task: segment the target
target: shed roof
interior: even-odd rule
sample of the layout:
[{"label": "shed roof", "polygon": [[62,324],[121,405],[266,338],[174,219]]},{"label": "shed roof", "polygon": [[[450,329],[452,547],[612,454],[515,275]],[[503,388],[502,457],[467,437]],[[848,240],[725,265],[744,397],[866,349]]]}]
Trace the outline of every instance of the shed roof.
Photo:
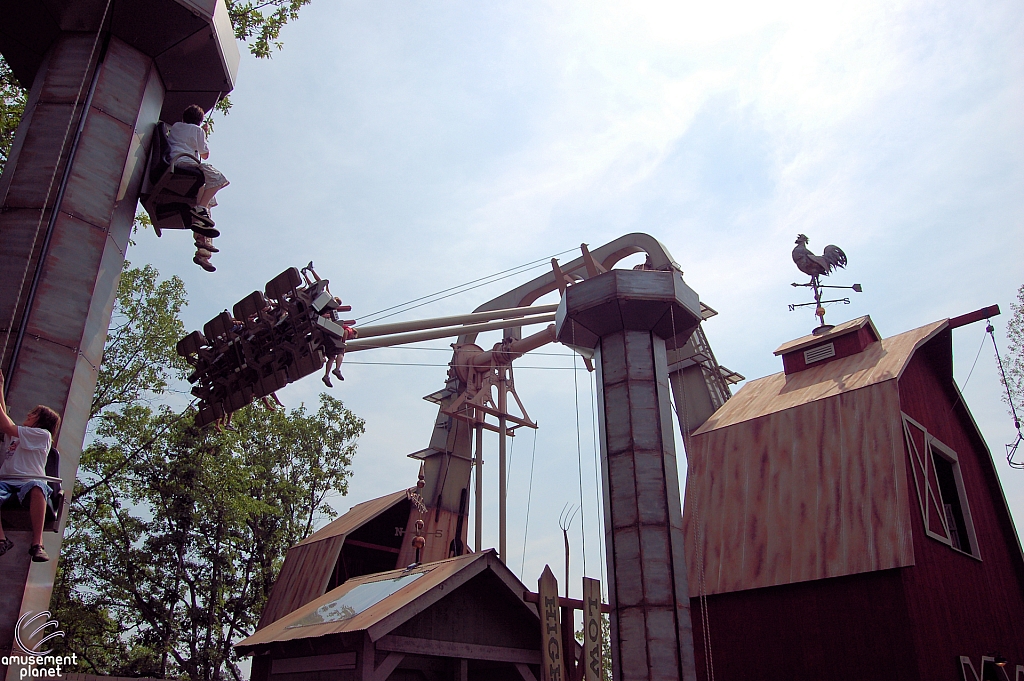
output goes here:
[{"label": "shed roof", "polygon": [[[885,381],[899,378],[916,350],[948,325],[948,319],[944,319],[871,344],[859,353],[788,375],[782,372],[749,382],[708,419],[693,435],[698,435]],[[804,338],[780,346],[776,354],[797,348]],[[845,323],[853,326],[844,330],[849,331],[863,326],[867,317]]]},{"label": "shed roof", "polygon": [[407,490],[403,490],[364,502],[354,506],[346,513],[320,529],[296,545],[300,546],[317,542],[332,537],[349,534],[387,510],[400,501],[407,498]]},{"label": "shed roof", "polygon": [[863,316],[837,325],[825,333],[817,335],[812,334],[784,343],[774,351],[774,355],[781,355],[791,352],[854,332],[866,326],[870,328],[877,340],[881,337],[869,316]]},{"label": "shed roof", "polygon": [[376,640],[488,568],[497,575],[520,601],[527,588],[498,559],[493,548],[485,551],[399,570],[373,574],[350,579],[332,591],[285,616],[237,644],[236,648],[245,655],[254,647],[265,644],[349,632],[368,631],[372,640]]}]

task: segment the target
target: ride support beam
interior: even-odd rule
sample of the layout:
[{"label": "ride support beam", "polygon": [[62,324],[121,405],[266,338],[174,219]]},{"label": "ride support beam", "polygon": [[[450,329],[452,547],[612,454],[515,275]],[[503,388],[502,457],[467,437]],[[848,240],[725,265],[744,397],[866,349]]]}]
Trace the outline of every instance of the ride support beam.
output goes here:
[{"label": "ride support beam", "polygon": [[701,321],[699,298],[684,282],[679,271],[611,270],[567,287],[557,314],[558,340],[564,344],[594,349],[598,374],[600,434],[611,626],[612,673],[615,681],[696,680],[679,484],[674,443],[666,339],[672,348],[683,345]]}]

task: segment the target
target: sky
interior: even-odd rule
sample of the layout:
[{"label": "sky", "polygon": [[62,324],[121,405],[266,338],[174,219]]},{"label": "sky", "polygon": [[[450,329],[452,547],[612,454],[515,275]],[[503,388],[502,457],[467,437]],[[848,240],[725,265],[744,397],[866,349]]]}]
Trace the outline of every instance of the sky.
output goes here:
[{"label": "sky", "polygon": [[[719,312],[704,328],[719,362],[751,379],[782,370],[772,350],[816,326],[811,312],[786,307],[808,300],[790,256],[797,233],[808,234],[812,250],[838,244],[850,259],[830,283],[863,285],[848,305],[829,305],[826,319],[833,323],[869,314],[884,337],[997,303],[1004,313],[992,319],[1001,351],[1007,349],[1003,330],[1024,277],[1024,49],[1024,5],[1014,1],[930,2],[548,2],[489,3],[314,0],[280,35],[285,47],[267,61],[244,55],[229,115],[217,118],[210,161],[231,178],[213,214],[222,233],[212,275],[191,264],[192,240],[181,233],[140,233],[127,258],[184,278],[192,300],[183,317],[193,330],[286,268],[311,261],[358,317],[536,260],[540,268],[409,311],[388,321],[463,313],[545,271],[543,263],[557,252],[564,263],[584,241],[594,248],[628,232],[647,232],[665,243],[701,300]],[[560,345],[517,360],[517,389],[539,430],[518,435],[510,455],[508,564],[532,586],[546,563],[562,575],[561,509],[583,502],[572,529],[572,593],[578,597],[580,573],[602,578],[593,406],[594,378]],[[415,484],[417,465],[405,455],[426,447],[437,408],[421,399],[445,383],[448,340],[351,354],[332,393],[366,421],[347,496],[333,501],[338,510]],[[992,451],[1016,525],[1024,529],[1024,471],[1011,471],[1002,456],[1014,433],[1001,393],[992,347],[980,323],[954,330],[954,375]],[[485,442],[484,546],[497,546],[495,440]],[[286,406],[315,405],[324,386],[312,376],[278,393]],[[500,339],[496,332],[480,337],[486,347]]]}]

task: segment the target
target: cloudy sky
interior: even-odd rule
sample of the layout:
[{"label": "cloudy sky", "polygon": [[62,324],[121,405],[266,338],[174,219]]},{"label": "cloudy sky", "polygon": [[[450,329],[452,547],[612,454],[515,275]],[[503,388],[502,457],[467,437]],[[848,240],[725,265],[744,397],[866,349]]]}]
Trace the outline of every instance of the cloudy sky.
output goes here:
[{"label": "cloudy sky", "polygon": [[[594,248],[630,231],[650,232],[666,245],[703,301],[720,312],[705,328],[720,362],[752,379],[782,370],[772,350],[815,326],[810,311],[789,312],[786,304],[805,301],[790,255],[796,233],[807,234],[815,251],[832,242],[846,250],[850,263],[832,282],[864,285],[850,305],[829,307],[829,322],[869,314],[885,337],[997,302],[1005,313],[994,320],[999,341],[1024,271],[1024,161],[1024,5],[1018,2],[642,2],[352,2],[316,0],[281,35],[286,47],[269,61],[244,57],[230,115],[218,120],[210,159],[232,180],[213,215],[224,233],[212,276],[191,264],[191,240],[180,234],[142,234],[128,257],[185,278],[192,301],[185,318],[193,329],[285,268],[313,260],[358,317],[588,243]],[[549,346],[517,372],[520,395],[541,429],[521,435],[512,449],[508,563],[531,584],[547,561],[561,573],[560,509],[583,498],[587,573],[600,576],[591,374],[573,371],[574,360],[562,346]],[[445,340],[407,350],[387,349],[352,354],[333,393],[367,421],[348,496],[335,501],[339,509],[414,484],[417,466],[404,455],[427,446],[436,408],[420,399],[444,384]],[[1024,472],[1009,470],[1001,456],[1013,433],[982,323],[955,331],[955,375],[993,452],[1018,527],[1024,527]],[[407,312],[388,321],[461,313],[542,272],[538,269]],[[314,404],[323,385],[314,376],[279,393],[286,405]],[[484,544],[496,545],[496,465],[489,465]],[[577,594],[582,538],[578,518],[573,535],[573,592]]]}]

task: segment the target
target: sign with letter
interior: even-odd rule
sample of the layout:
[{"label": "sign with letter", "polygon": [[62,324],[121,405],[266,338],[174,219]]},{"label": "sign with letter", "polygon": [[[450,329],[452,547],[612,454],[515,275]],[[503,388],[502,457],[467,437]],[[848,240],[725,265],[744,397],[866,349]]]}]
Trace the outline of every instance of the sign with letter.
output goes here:
[{"label": "sign with letter", "polygon": [[542,630],[541,661],[541,681],[566,681],[564,671],[557,581],[547,564],[538,582],[539,602],[539,607]]},{"label": "sign with letter", "polygon": [[601,606],[602,602],[601,585],[599,580],[583,577],[583,630],[584,636],[583,645],[584,681],[602,681],[602,621]]}]

